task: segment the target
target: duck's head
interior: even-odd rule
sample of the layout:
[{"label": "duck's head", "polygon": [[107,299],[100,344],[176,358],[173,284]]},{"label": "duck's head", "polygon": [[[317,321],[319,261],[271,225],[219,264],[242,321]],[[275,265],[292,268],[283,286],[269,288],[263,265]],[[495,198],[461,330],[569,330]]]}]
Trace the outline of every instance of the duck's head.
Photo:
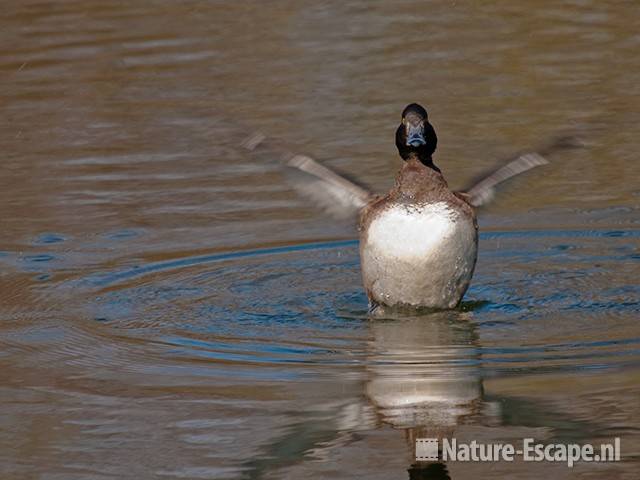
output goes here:
[{"label": "duck's head", "polygon": [[396,132],[396,145],[400,155],[405,161],[414,156],[426,164],[431,164],[431,156],[436,149],[437,141],[437,137],[434,129],[428,120],[428,115],[426,109],[417,103],[413,103],[406,106],[402,113],[402,121]]}]

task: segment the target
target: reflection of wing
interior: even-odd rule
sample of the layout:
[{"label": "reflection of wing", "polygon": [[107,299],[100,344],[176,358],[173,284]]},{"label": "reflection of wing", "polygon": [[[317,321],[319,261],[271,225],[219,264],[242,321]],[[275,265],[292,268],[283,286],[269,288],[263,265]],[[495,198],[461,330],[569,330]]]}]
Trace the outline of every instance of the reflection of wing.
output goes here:
[{"label": "reflection of wing", "polygon": [[[343,219],[355,217],[364,206],[374,197],[369,191],[307,156],[299,155],[284,154],[280,157],[288,168],[288,178],[291,184],[298,192],[314,201],[317,205],[336,218]],[[243,140],[242,145],[249,150],[254,150],[268,138],[263,134],[258,132]]]},{"label": "reflection of wing", "polygon": [[485,205],[493,199],[497,186],[513,177],[539,166],[548,164],[549,162],[545,157],[550,155],[559,150],[583,146],[580,140],[575,137],[569,136],[558,138],[537,152],[533,152],[520,155],[475,183],[469,188],[456,193],[462,198],[475,207],[480,207]]}]

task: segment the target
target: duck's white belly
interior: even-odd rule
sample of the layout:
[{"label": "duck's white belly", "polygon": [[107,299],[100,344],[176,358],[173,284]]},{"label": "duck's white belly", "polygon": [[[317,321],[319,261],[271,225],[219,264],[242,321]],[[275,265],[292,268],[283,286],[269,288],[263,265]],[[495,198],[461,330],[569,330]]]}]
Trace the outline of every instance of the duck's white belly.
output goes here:
[{"label": "duck's white belly", "polygon": [[390,306],[401,305],[436,308],[453,308],[459,303],[469,285],[477,257],[477,230],[473,219],[462,215],[443,201],[419,206],[395,206],[382,211],[371,223],[361,246],[361,261],[364,282],[370,296],[377,303]]}]

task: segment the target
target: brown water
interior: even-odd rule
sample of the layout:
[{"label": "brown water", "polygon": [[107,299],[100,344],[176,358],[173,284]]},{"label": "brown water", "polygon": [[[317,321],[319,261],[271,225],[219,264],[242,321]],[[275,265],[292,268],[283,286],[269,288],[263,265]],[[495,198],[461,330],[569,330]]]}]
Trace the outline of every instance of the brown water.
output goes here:
[{"label": "brown water", "polygon": [[[0,475],[2,479],[278,478],[409,478],[413,437],[444,433],[458,438],[502,442],[534,437],[546,442],[598,443],[621,437],[623,462],[567,466],[553,463],[448,463],[450,478],[636,478],[640,461],[640,288],[639,281],[640,13],[633,2],[390,2],[207,2],[129,1],[4,2],[0,14],[0,219]],[[539,144],[563,129],[586,131],[587,148],[555,157],[553,164],[516,183],[481,215],[481,254],[474,282],[461,311],[384,321],[370,320],[360,283],[355,229],[329,220],[288,188],[273,150],[244,151],[238,143],[254,128],[358,177],[380,192],[389,187],[399,163],[392,140],[402,106],[411,101],[426,103],[440,140],[436,159],[453,187],[460,187],[504,156]],[[440,473],[415,468],[411,478],[447,478]]]}]

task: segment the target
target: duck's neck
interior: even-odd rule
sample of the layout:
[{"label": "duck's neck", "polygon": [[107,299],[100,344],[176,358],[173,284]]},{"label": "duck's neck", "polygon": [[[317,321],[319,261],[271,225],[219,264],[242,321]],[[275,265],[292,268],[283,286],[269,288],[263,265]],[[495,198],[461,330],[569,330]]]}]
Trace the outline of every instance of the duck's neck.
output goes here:
[{"label": "duck's neck", "polygon": [[434,170],[439,173],[441,172],[440,170],[433,162],[431,155],[421,155],[417,153],[412,153],[404,160],[407,162],[420,163],[425,166]]},{"label": "duck's neck", "polygon": [[432,196],[434,191],[438,191],[442,188],[449,188],[440,171],[431,163],[428,167],[417,156],[412,158],[407,158],[396,178],[395,186],[395,190],[399,195],[399,197],[411,202],[418,202],[425,201]]}]

